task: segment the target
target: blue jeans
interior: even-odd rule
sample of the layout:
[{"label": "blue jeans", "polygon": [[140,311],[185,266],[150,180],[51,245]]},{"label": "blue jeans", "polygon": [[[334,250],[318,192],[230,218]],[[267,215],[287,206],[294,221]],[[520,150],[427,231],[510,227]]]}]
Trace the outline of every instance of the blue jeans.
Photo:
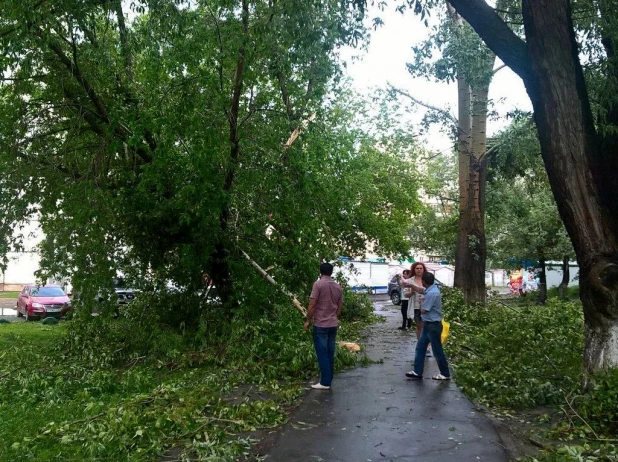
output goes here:
[{"label": "blue jeans", "polygon": [[313,340],[321,376],[320,384],[326,386],[331,386],[334,373],[334,362],[337,327],[317,327],[313,326]]},{"label": "blue jeans", "polygon": [[425,359],[428,345],[431,344],[433,353],[439,368],[441,374],[450,378],[450,372],[447,360],[443,350],[441,340],[442,328],[442,324],[439,320],[438,322],[424,322],[420,337],[417,342],[415,354],[414,368],[414,372],[421,376],[423,375]]}]

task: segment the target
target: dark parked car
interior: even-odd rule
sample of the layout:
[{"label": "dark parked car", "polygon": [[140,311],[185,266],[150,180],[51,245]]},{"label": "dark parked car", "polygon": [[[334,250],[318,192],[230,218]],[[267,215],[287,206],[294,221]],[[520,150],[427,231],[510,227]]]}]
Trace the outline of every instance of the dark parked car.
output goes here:
[{"label": "dark parked car", "polygon": [[114,290],[117,297],[117,303],[120,305],[125,305],[129,303],[134,300],[137,292],[133,289],[125,287],[124,279],[120,278],[114,278],[113,283],[114,281]]},{"label": "dark parked car", "polygon": [[[123,278],[113,278],[112,280],[114,291],[114,297],[116,301],[117,305],[125,305],[129,303],[135,299],[137,295],[138,291],[134,289],[125,287],[125,283]],[[95,299],[99,302],[103,302],[108,299],[105,293],[101,290]],[[108,300],[112,300],[111,298]]]},{"label": "dark parked car", "polygon": [[71,308],[71,302],[69,298],[60,286],[51,284],[43,286],[31,284],[24,287],[18,297],[16,307],[18,317],[25,316],[26,321],[48,317],[54,317],[58,318],[65,315]]},{"label": "dark parked car", "polygon": [[[402,297],[402,288],[399,286],[397,276],[393,276],[393,278],[389,281],[388,285],[387,292],[391,300],[394,305],[400,305]],[[443,286],[443,283],[436,279],[435,284],[439,286]]]},{"label": "dark parked car", "polygon": [[393,276],[393,278],[389,281],[388,286],[387,292],[391,300],[394,305],[400,305],[402,296],[402,289],[399,285],[397,276]]}]

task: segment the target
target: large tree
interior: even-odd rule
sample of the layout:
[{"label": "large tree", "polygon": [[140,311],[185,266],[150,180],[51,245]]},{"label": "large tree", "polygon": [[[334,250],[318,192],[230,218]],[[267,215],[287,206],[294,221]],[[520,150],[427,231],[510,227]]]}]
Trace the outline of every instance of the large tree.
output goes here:
[{"label": "large tree", "polygon": [[[597,93],[596,101],[599,117],[595,120],[589,87],[586,82],[574,23],[572,3],[568,0],[537,1],[523,0],[520,10],[525,32],[525,40],[516,35],[485,0],[448,0],[499,57],[522,78],[532,102],[543,158],[558,209],[573,244],[580,268],[580,290],[586,324],[585,363],[587,373],[618,366],[618,199],[618,105],[616,99],[618,80],[616,10],[611,8],[611,0],[581,2],[577,4],[589,9],[587,16],[595,25],[583,36],[590,40],[598,39],[599,49],[593,59],[603,77],[604,93]],[[519,7],[511,5],[512,12]]]},{"label": "large tree", "polygon": [[[455,257],[455,286],[463,291],[465,300],[469,302],[484,302],[486,294],[485,280],[486,258],[485,213],[485,181],[488,156],[486,128],[490,103],[488,98],[489,88],[494,72],[495,54],[487,48],[468,24],[445,2],[442,7],[446,12],[438,25],[434,26],[429,38],[413,48],[415,61],[407,64],[410,74],[447,82],[456,81],[458,90],[457,117],[451,115],[448,110],[430,105],[401,90],[396,91],[430,110],[426,122],[443,124],[449,127],[457,146],[459,187],[457,231]],[[440,6],[434,10],[440,12]]]},{"label": "large tree", "polygon": [[[46,237],[42,247],[44,273],[67,275],[84,292],[107,280],[118,270],[140,279],[173,280],[181,286],[197,290],[209,274],[226,306],[237,307],[239,298],[260,305],[256,293],[246,294],[252,280],[240,249],[271,270],[278,281],[305,290],[319,260],[362,251],[370,240],[386,253],[403,251],[405,230],[404,218],[415,208],[414,196],[390,179],[413,183],[405,150],[396,151],[355,128],[366,108],[341,89],[337,47],[363,38],[362,14],[348,2],[238,1],[205,0],[194,2],[172,0],[56,2],[0,2],[0,66],[5,72],[0,88],[0,159],[4,200],[0,228],[4,233],[29,211],[38,214]],[[11,238],[3,236],[2,252]]]}]

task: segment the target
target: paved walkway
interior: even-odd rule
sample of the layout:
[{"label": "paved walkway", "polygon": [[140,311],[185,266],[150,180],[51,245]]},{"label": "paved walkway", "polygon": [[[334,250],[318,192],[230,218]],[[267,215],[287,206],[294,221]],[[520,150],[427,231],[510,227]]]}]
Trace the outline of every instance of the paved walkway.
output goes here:
[{"label": "paved walkway", "polygon": [[15,321],[17,319],[16,314],[15,305],[16,307],[16,298],[4,299],[6,298],[0,298],[0,319],[6,319],[11,321]]},{"label": "paved walkway", "polygon": [[430,377],[438,371],[434,358],[427,358],[425,370],[426,379],[419,381],[407,380],[403,374],[411,369],[415,340],[414,333],[395,330],[400,322],[399,308],[384,300],[376,302],[376,311],[387,317],[386,323],[374,325],[363,342],[369,357],[381,363],[336,374],[331,391],[311,390],[267,452],[266,461],[289,462],[295,461],[354,462],[394,461],[438,462],[455,460],[459,462],[476,461],[500,462],[508,459],[499,437],[491,423],[461,392],[454,382],[434,382]]}]

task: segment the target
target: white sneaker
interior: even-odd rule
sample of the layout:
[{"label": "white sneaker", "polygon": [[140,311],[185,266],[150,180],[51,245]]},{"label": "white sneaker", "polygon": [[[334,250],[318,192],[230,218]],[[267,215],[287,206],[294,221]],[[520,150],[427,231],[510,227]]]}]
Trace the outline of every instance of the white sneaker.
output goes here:
[{"label": "white sneaker", "polygon": [[319,383],[313,384],[311,386],[312,389],[323,390],[330,390],[331,387],[329,386],[325,386],[318,382]]}]

